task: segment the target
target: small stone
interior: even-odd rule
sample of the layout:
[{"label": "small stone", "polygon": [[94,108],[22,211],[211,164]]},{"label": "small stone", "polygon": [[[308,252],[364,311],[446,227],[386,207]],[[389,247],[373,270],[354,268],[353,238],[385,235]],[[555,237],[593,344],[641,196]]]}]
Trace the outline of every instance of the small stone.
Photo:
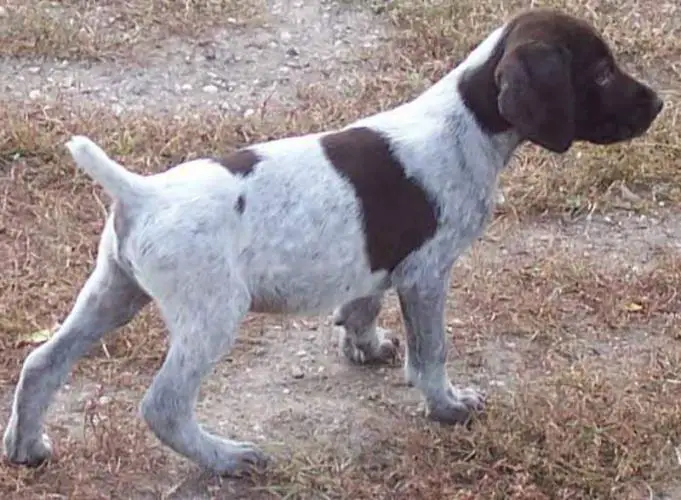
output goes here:
[{"label": "small stone", "polygon": [[248,118],[253,115],[255,114],[255,110],[251,108],[250,108],[246,110],[243,115],[244,118]]},{"label": "small stone", "polygon": [[210,84],[205,86],[204,86],[202,90],[206,93],[214,94],[218,92],[218,87],[214,85]]},{"label": "small stone", "polygon": [[295,47],[289,47],[286,52],[286,55],[290,57],[295,57],[299,56],[300,53],[299,52]]},{"label": "small stone", "polygon": [[38,66],[34,66],[28,68],[29,73],[36,74],[40,72],[41,68]]},{"label": "small stone", "polygon": [[190,84],[188,83],[181,85],[181,89],[185,91],[191,91],[193,88],[194,87]]},{"label": "small stone", "polygon": [[292,377],[295,379],[300,379],[304,378],[304,373],[301,367],[297,366],[295,366],[292,370]]},{"label": "small stone", "polygon": [[280,35],[280,39],[285,42],[287,42],[291,40],[292,36],[288,31],[283,31]]},{"label": "small stone", "polygon": [[299,350],[296,354],[296,356],[301,357],[303,357],[307,355],[307,352],[304,350]]},{"label": "small stone", "polygon": [[112,400],[112,398],[108,396],[103,396],[99,398],[99,404],[101,405],[105,405],[109,404]]},{"label": "small stone", "polygon": [[227,23],[232,24],[237,24],[237,19],[233,17],[228,17],[227,19]]},{"label": "small stone", "polygon": [[286,395],[290,394],[291,390],[288,388],[284,388],[282,392]]},{"label": "small stone", "polygon": [[38,99],[41,95],[41,94],[40,90],[36,89],[29,91],[29,98],[32,100]]},{"label": "small stone", "polygon": [[633,192],[623,183],[620,186],[620,190],[622,198],[627,201],[637,203],[635,202],[640,202],[642,198],[638,195]]}]

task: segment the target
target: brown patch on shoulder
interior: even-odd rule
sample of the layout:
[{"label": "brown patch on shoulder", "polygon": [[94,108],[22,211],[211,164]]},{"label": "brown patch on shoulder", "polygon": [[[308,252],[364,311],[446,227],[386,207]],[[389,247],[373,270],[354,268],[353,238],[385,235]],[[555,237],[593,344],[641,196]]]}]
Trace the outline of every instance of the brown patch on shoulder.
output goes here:
[{"label": "brown patch on shoulder", "polygon": [[409,254],[417,249],[435,233],[437,226],[436,208],[430,201],[426,192],[415,180],[407,177],[403,167],[391,151],[389,142],[377,132],[365,127],[345,130],[322,137],[320,141],[327,158],[337,171],[351,183],[361,203],[366,241],[366,247],[372,271],[383,270],[391,271]]},{"label": "brown patch on shoulder", "polygon": [[253,151],[247,148],[238,150],[224,157],[215,159],[215,161],[235,175],[247,176],[252,172],[255,166],[262,159]]}]

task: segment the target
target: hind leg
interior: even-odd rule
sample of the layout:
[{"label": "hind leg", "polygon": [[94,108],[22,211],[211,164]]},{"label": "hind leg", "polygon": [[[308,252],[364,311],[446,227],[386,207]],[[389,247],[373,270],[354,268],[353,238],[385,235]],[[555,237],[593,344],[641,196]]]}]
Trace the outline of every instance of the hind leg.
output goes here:
[{"label": "hind leg", "polygon": [[229,266],[213,259],[210,269],[184,266],[194,272],[172,277],[173,281],[164,286],[165,296],[155,296],[171,334],[170,346],[167,357],[144,397],[141,406],[141,413],[153,432],[162,443],[204,468],[221,475],[235,475],[266,463],[265,455],[251,444],[222,438],[202,429],[196,418],[195,408],[201,381],[233,344],[239,324],[249,309],[250,299],[246,286],[238,278],[230,276]]},{"label": "hind leg", "polygon": [[96,266],[80,292],[70,313],[55,335],[47,342],[31,352],[25,360],[15,392],[11,416],[4,435],[4,451],[11,462],[36,466],[51,456],[51,447],[47,436],[42,434],[44,415],[55,393],[64,383],[74,363],[81,357],[106,333],[129,322],[150,300],[134,281],[127,277],[105,251],[100,251]]},{"label": "hind leg", "polygon": [[356,364],[375,363],[388,363],[393,361],[398,354],[399,341],[386,330],[377,327],[377,318],[380,311],[383,295],[377,294],[372,296],[361,298],[350,302],[340,307],[334,314],[334,325],[341,327],[340,349],[343,354],[347,359]]}]

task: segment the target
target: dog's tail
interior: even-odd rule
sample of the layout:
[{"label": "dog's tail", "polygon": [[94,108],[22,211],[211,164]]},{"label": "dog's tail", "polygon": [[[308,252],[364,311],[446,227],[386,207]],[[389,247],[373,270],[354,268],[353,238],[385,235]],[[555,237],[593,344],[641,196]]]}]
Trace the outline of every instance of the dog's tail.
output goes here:
[{"label": "dog's tail", "polygon": [[132,199],[138,196],[143,187],[145,180],[143,176],[129,171],[109,157],[101,148],[88,138],[84,136],[73,136],[66,144],[77,166],[102,185],[105,191],[114,199],[123,201]]}]

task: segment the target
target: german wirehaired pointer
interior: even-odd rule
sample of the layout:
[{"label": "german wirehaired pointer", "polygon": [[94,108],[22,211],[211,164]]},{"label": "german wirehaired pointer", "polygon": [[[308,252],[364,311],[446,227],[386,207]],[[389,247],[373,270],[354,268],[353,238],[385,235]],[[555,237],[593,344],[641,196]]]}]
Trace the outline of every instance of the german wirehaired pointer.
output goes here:
[{"label": "german wirehaired pointer", "polygon": [[423,394],[429,418],[445,423],[462,423],[482,409],[484,398],[477,390],[452,386],[446,371],[446,343],[443,317],[450,270],[458,257],[482,232],[494,201],[497,178],[516,148],[526,140],[557,153],[566,152],[576,140],[606,145],[643,135],[664,106],[653,90],[622,71],[601,36],[585,22],[552,10],[532,10],[519,14],[493,32],[448,75],[412,101],[337,130],[251,145],[222,159],[197,159],[156,175],[141,176],[124,169],[85,136],[72,136],[67,146],[77,166],[102,185],[115,202],[100,241],[96,265],[63,324],[53,338],[29,354],[22,369],[4,439],[4,451],[12,462],[35,465],[49,458],[52,448],[42,429],[46,409],[75,362],[106,333],[129,322],[151,299],[157,302],[171,335],[166,359],[141,402],[141,413],[156,436],[165,444],[206,469],[229,475],[265,461],[265,454],[251,444],[224,439],[204,431],[195,418],[194,408],[201,380],[233,344],[241,321],[248,312],[314,314],[334,311],[334,321],[342,332],[342,353],[354,363],[385,362],[396,354],[396,343],[375,325],[385,291],[396,289],[406,329],[405,377]]}]

